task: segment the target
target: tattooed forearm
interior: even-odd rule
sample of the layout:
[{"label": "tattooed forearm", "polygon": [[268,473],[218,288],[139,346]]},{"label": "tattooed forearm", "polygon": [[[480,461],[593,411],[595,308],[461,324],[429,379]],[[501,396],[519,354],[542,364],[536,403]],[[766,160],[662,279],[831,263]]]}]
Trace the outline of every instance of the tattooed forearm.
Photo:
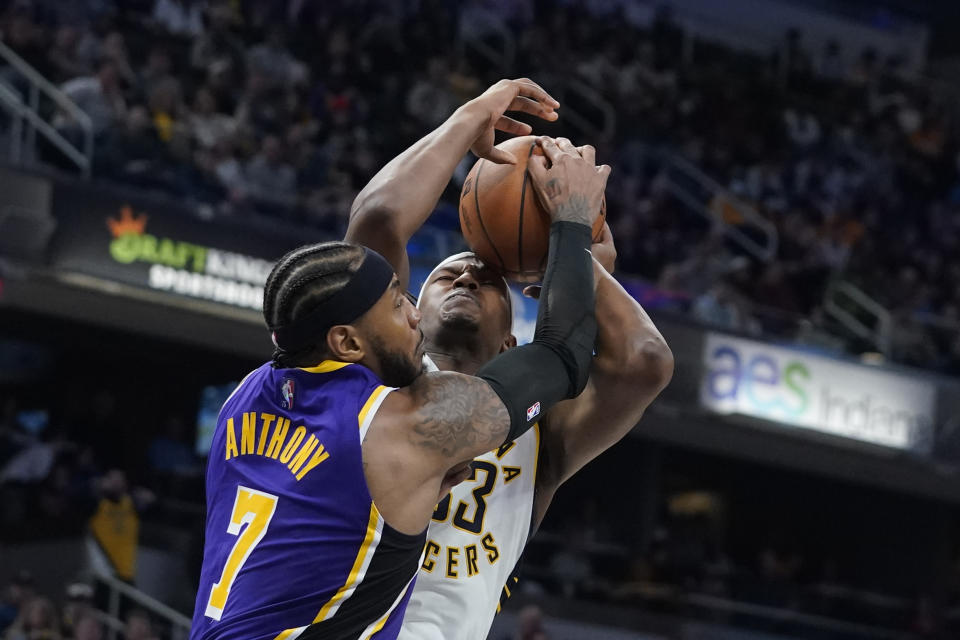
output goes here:
[{"label": "tattooed forearm", "polygon": [[587,199],[585,196],[577,194],[570,194],[563,202],[555,202],[554,207],[555,212],[553,220],[558,221],[566,221],[584,224],[588,226],[592,225],[591,213]]},{"label": "tattooed forearm", "polygon": [[423,375],[410,388],[415,392],[419,405],[413,417],[413,426],[409,436],[413,444],[435,451],[452,460],[459,460],[481,454],[502,444],[509,430],[510,422],[508,411],[499,397],[488,384],[481,379],[456,373],[445,372]]}]

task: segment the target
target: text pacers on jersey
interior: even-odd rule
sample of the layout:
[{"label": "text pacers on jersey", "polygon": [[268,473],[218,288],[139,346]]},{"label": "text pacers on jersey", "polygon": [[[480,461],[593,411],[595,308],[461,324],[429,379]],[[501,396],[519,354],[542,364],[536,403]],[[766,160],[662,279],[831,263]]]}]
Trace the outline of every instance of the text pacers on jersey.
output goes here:
[{"label": "text pacers on jersey", "polygon": [[[288,418],[267,413],[243,412],[239,448],[235,427],[234,417],[227,418],[226,426],[225,460],[229,460],[240,455],[259,455],[273,459],[285,464],[299,482],[305,475],[329,457],[324,445],[312,434],[304,441],[308,430],[302,425],[297,427],[287,439],[291,422]],[[258,438],[257,433],[258,421],[260,426]]]},{"label": "text pacers on jersey", "polygon": [[489,565],[495,564],[500,557],[500,553],[493,535],[488,532],[480,539],[480,549],[476,543],[460,547],[447,546],[442,548],[437,542],[428,539],[424,552],[424,559],[421,569],[429,573],[433,572],[438,562],[445,563],[445,573],[446,577],[455,579],[460,577],[461,573],[467,577],[471,577],[479,573],[478,560],[482,555]]}]

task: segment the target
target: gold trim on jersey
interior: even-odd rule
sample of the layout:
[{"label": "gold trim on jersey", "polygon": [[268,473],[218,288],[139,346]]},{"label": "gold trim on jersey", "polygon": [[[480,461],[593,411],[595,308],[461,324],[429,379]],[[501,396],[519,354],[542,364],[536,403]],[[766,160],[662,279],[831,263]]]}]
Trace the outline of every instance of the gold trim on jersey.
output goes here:
[{"label": "gold trim on jersey", "polygon": [[[407,583],[394,602],[381,619],[366,629],[360,636],[360,640],[369,640],[374,636],[381,631],[383,627],[394,612],[399,604],[404,598],[409,590],[417,573],[414,573],[414,575]],[[422,561],[422,553],[421,558]]]},{"label": "gold trim on jersey", "polygon": [[304,371],[311,373],[326,373],[338,370],[350,365],[351,363],[329,360],[325,360],[313,367],[301,368]]},{"label": "gold trim on jersey", "polygon": [[[362,635],[361,640],[367,640],[380,631],[383,627],[396,607],[394,606],[389,609],[380,620],[378,620],[368,632]],[[405,595],[406,589],[401,592],[401,596]]]},{"label": "gold trim on jersey", "polygon": [[289,640],[298,637],[307,627],[300,627],[298,628],[288,629],[280,633],[274,640]]},{"label": "gold trim on jersey", "polygon": [[[351,595],[353,591],[365,577],[365,566],[369,557],[374,553],[379,541],[378,528],[381,518],[376,506],[371,502],[367,531],[346,581],[331,598],[320,610],[311,624],[316,624],[334,615],[342,602]],[[299,636],[306,627],[286,629],[273,640],[291,640]]]},{"label": "gold trim on jersey", "polygon": [[361,570],[370,551],[377,532],[377,526],[380,519],[380,515],[374,503],[371,502],[367,531],[349,575],[346,582],[322,608],[314,619],[313,623],[317,623],[327,618],[333,608],[343,600],[347,592],[352,590],[363,578]]},{"label": "gold trim on jersey", "polygon": [[382,385],[380,385],[375,388],[366,401],[358,415],[358,427],[362,428],[369,412],[375,404],[378,398],[385,392],[390,390],[392,388]]}]

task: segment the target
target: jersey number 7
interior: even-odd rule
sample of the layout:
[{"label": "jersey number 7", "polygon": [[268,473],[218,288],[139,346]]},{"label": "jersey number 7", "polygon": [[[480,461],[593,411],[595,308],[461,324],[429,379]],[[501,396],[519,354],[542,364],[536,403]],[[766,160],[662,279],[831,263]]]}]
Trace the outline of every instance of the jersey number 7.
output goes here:
[{"label": "jersey number 7", "polygon": [[227,528],[227,533],[238,537],[229,554],[219,581],[213,585],[205,612],[206,616],[219,621],[232,586],[240,570],[254,549],[264,536],[275,512],[278,499],[277,496],[238,485],[230,522]]}]

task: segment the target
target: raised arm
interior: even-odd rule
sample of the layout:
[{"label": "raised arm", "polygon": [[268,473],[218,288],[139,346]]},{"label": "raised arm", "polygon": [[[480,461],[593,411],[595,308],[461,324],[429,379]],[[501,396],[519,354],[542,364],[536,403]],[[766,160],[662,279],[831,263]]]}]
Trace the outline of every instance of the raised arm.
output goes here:
[{"label": "raised arm", "polygon": [[608,227],[600,244],[594,245],[593,254],[605,263],[594,262],[598,277],[596,299],[597,339],[588,382],[583,393],[576,398],[558,404],[547,413],[541,425],[541,454],[537,477],[537,495],[534,507],[535,523],[539,524],[557,488],[585,465],[621,439],[638,423],[647,407],[668,384],[673,372],[673,356],[665,341],[645,311],[607,271],[612,271],[615,252]]},{"label": "raised arm", "polygon": [[578,155],[561,152],[552,141],[542,143],[553,165],[531,163],[531,180],[535,189],[549,191],[545,204],[552,218],[549,255],[534,340],[530,344],[506,351],[481,368],[474,377],[452,372],[422,374],[414,383],[387,396],[373,422],[363,444],[368,485],[381,512],[394,527],[406,532],[417,532],[421,516],[426,517],[435,504],[441,484],[451,468],[521,435],[539,420],[541,414],[564,399],[576,397],[586,385],[597,328],[594,316],[595,276],[589,251],[591,225],[597,215],[610,167],[598,167]]},{"label": "raised arm", "polygon": [[530,126],[503,115],[508,111],[519,111],[535,115],[550,121],[556,120],[558,103],[539,86],[527,78],[516,80],[501,80],[480,96],[462,106],[444,123],[395,158],[376,174],[358,195],[353,204],[345,240],[375,249],[395,267],[404,289],[409,285],[409,265],[406,249],[407,242],[425,222],[435,208],[455,169],[469,149],[480,157],[499,163],[515,163],[513,156],[493,147],[495,129],[518,135],[528,135],[531,131]]}]

